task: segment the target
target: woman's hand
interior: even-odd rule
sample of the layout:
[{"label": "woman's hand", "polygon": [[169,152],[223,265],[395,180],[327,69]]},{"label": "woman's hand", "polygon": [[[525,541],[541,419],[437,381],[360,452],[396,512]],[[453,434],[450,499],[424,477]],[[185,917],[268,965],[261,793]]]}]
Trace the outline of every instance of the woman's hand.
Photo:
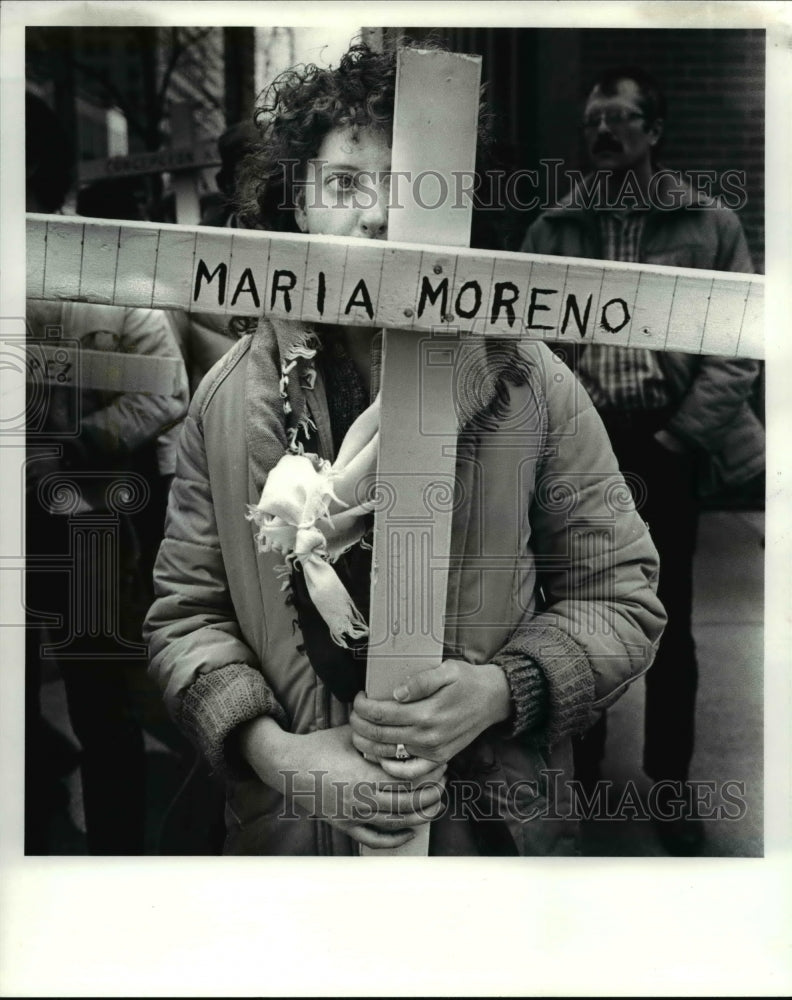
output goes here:
[{"label": "woman's hand", "polygon": [[263,782],[282,792],[287,791],[294,809],[319,817],[366,847],[378,849],[399,847],[415,837],[414,828],[432,820],[441,812],[445,767],[424,761],[407,761],[397,774],[388,774],[376,763],[364,759],[353,746],[351,728],[346,726],[300,735],[285,733],[271,718],[265,717],[241,726],[238,738],[240,750]]},{"label": "woman's hand", "polygon": [[510,691],[504,672],[495,664],[476,665],[449,658],[439,666],[414,675],[394,691],[394,700],[373,700],[360,693],[355,699],[350,721],[354,746],[369,757],[377,757],[387,772],[396,775],[402,762],[395,760],[397,745],[401,743],[410,755],[438,763],[445,763],[471,743],[482,731],[508,718],[511,711]]}]

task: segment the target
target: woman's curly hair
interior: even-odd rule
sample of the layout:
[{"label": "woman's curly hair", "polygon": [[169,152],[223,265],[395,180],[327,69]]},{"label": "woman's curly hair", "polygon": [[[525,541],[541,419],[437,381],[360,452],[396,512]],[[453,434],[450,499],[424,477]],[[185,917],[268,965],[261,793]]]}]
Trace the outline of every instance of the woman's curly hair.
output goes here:
[{"label": "woman's curly hair", "polygon": [[396,70],[396,53],[379,53],[362,43],[348,49],[335,69],[321,68],[312,64],[295,67],[284,72],[269,86],[253,115],[260,137],[242,164],[237,189],[237,203],[240,221],[248,227],[282,231],[297,231],[294,212],[298,183],[305,179],[306,163],[316,156],[325,136],[336,127],[371,128],[383,131],[390,141],[392,131]]},{"label": "woman's curly hair", "polygon": [[[259,137],[241,165],[236,198],[239,222],[245,227],[287,232],[298,232],[295,216],[296,198],[300,182],[305,180],[306,163],[316,156],[325,136],[336,127],[381,130],[390,142],[392,137],[396,76],[396,51],[377,52],[364,44],[353,44],[334,69],[322,68],[312,64],[297,66],[282,73],[264,92],[253,116]],[[482,104],[479,126],[479,152],[488,145],[489,115]],[[421,48],[439,46],[423,41]]]}]

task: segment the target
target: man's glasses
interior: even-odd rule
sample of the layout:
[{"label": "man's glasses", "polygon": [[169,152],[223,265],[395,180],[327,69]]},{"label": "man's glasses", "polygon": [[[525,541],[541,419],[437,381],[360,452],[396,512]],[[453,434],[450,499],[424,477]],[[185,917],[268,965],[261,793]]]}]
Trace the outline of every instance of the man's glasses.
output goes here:
[{"label": "man's glasses", "polygon": [[587,115],[583,118],[582,125],[585,130],[595,130],[599,128],[601,122],[604,121],[608,128],[619,128],[634,120],[646,117],[643,113],[618,109],[613,109],[600,112],[594,112]]}]

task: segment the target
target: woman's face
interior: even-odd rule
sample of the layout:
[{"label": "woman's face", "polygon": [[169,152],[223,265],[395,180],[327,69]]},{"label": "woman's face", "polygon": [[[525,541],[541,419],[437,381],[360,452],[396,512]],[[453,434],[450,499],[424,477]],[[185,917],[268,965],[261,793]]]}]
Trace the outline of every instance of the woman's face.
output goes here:
[{"label": "woman's face", "polygon": [[301,232],[374,239],[387,239],[387,210],[390,188],[391,149],[386,135],[378,130],[338,127],[326,135],[315,158],[307,163],[305,187],[299,193],[295,217]]}]

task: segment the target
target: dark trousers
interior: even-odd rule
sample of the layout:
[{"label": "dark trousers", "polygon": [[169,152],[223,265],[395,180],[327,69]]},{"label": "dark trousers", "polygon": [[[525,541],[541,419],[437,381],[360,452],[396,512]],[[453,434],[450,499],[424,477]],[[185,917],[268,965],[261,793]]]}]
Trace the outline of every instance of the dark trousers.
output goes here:
[{"label": "dark trousers", "polygon": [[[668,621],[655,661],[646,676],[646,701],[643,767],[648,776],[655,780],[687,780],[694,747],[695,711],[698,671],[692,629],[692,575],[698,523],[698,505],[695,495],[693,462],[689,456],[672,453],[654,441],[654,433],[662,424],[660,419],[645,415],[631,421],[602,415],[619,464],[632,491],[639,512],[648,524],[660,558],[659,596],[668,614]],[[584,780],[594,775],[604,750],[606,724],[605,715],[583,738],[574,741],[576,773]]]},{"label": "dark trousers", "polygon": [[[47,733],[40,712],[40,682],[49,662],[58,666],[64,682],[71,725],[81,747],[80,762],[88,853],[99,855],[133,855],[145,853],[145,761],[143,735],[136,703],[145,683],[146,662],[142,648],[135,654],[133,643],[141,643],[140,625],[150,597],[139,573],[139,553],[131,523],[121,516],[110,545],[93,547],[75,544],[74,519],[45,513],[29,503],[26,539],[28,558],[26,601],[29,619],[26,634],[26,721],[25,850],[27,854],[49,854],[48,828],[58,784],[47,751]],[[92,626],[110,614],[118,627],[109,634]],[[59,616],[62,624],[36,627],[41,615]],[[104,586],[92,589],[89,583],[110,566]],[[92,616],[86,605],[107,600]],[[76,587],[85,596],[82,602],[71,599]]]}]

